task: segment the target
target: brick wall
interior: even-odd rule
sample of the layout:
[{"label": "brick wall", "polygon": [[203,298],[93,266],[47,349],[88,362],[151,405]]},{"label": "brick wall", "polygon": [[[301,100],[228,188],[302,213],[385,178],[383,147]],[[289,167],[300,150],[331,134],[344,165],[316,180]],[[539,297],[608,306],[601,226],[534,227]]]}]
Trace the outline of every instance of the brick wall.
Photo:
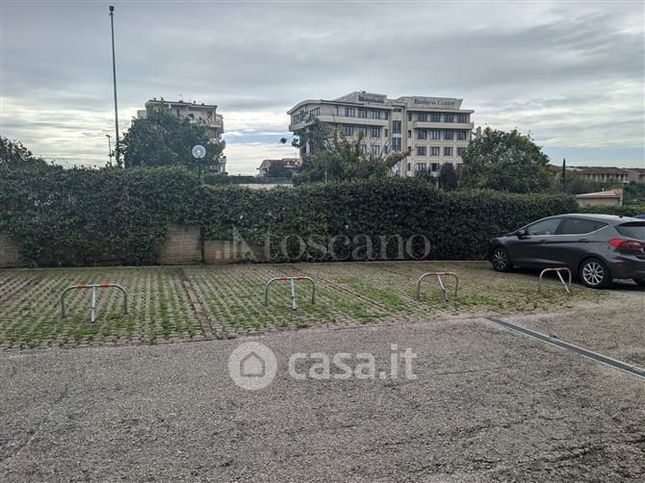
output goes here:
[{"label": "brick wall", "polygon": [[159,257],[159,263],[163,265],[194,264],[201,262],[201,257],[199,227],[195,225],[178,225],[170,227],[167,233],[165,241],[160,250]]},{"label": "brick wall", "polygon": [[19,253],[19,247],[18,243],[13,236],[5,232],[0,232],[0,268],[19,267],[26,265],[21,261]]},{"label": "brick wall", "polygon": [[[174,225],[169,228],[166,239],[160,249],[158,263],[164,265],[188,265],[201,263],[200,235],[198,225]],[[204,246],[204,253],[205,263],[230,263],[242,259],[244,253],[249,251],[253,252],[257,260],[263,260],[263,248],[259,245],[248,245],[244,243],[219,240],[206,240]],[[0,268],[22,267],[27,266],[19,257],[19,245],[13,236],[5,232],[0,232]]]}]

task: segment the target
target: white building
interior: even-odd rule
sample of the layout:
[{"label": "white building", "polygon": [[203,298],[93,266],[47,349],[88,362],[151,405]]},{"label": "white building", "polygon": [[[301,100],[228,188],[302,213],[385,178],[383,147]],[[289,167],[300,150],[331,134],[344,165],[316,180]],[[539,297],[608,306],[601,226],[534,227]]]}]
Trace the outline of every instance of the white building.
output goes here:
[{"label": "white building", "polygon": [[[306,100],[299,103],[287,112],[291,116],[290,129],[295,135],[305,130],[313,117],[331,125],[349,139],[355,140],[362,134],[362,150],[381,157],[394,150],[408,154],[394,170],[402,176],[413,176],[416,171],[429,170],[437,176],[442,163],[453,163],[456,169],[462,165],[461,154],[470,142],[474,125],[471,121],[472,110],[461,109],[462,99],[434,97],[409,96],[390,99],[384,95],[357,91],[334,100]],[[301,148],[301,156],[308,154],[308,146]]]}]

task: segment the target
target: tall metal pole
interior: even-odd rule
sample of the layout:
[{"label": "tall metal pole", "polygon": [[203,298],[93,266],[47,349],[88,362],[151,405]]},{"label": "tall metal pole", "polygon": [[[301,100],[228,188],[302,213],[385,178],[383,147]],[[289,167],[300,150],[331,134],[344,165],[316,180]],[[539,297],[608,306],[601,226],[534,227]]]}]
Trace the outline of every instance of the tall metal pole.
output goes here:
[{"label": "tall metal pole", "polygon": [[115,150],[116,164],[120,166],[120,146],[119,135],[118,116],[117,93],[116,75],[115,54],[114,29],[113,14],[114,10],[114,6],[109,6],[111,27],[111,36],[112,56],[113,78],[114,103],[115,119]]}]

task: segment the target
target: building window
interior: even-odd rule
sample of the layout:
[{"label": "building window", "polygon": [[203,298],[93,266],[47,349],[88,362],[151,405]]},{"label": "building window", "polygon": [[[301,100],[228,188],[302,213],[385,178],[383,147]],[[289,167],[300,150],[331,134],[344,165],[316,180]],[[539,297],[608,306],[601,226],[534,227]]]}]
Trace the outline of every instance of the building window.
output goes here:
[{"label": "building window", "polygon": [[436,140],[442,139],[441,138],[441,131],[437,129],[431,129],[431,139]]},{"label": "building window", "polygon": [[361,144],[360,147],[361,153],[366,154],[367,152],[367,145],[365,144]]},{"label": "building window", "polygon": [[444,153],[443,151],[444,156],[452,156],[453,154],[453,148],[451,147],[444,147]]},{"label": "building window", "polygon": [[411,169],[411,163],[407,163],[407,171],[410,171]]},{"label": "building window", "polygon": [[462,147],[458,147],[457,150],[457,156],[463,156],[464,152],[465,152],[466,148]]},{"label": "building window", "polygon": [[431,122],[441,122],[441,114],[439,113],[431,113]]},{"label": "building window", "polygon": [[459,130],[458,132],[457,130],[457,139],[460,140],[467,140],[467,131],[463,130]]},{"label": "building window", "polygon": [[374,119],[380,119],[381,117],[381,111],[379,110],[370,110],[370,117]]},{"label": "building window", "polygon": [[411,122],[412,120],[412,113],[410,112],[408,112],[408,121]]},{"label": "building window", "polygon": [[309,111],[309,114],[316,117],[320,116],[320,107],[313,109]]},{"label": "building window", "polygon": [[401,126],[402,122],[399,120],[395,120],[393,121],[392,122],[392,133],[395,134],[400,134],[401,132]]},{"label": "building window", "polygon": [[408,130],[408,139],[411,139],[412,137],[412,131],[410,130]]},{"label": "building window", "polygon": [[394,107],[393,112],[402,112],[402,109],[400,108],[395,108]]},{"label": "building window", "polygon": [[367,135],[367,127],[365,126],[362,126],[358,127],[358,134],[364,137],[368,136]]},{"label": "building window", "polygon": [[428,114],[424,112],[419,112],[421,113],[417,113],[417,121],[424,122],[426,122],[428,119]]},{"label": "building window", "polygon": [[378,127],[372,127],[371,130],[371,137],[374,138],[380,138],[380,128]]},{"label": "building window", "polygon": [[354,134],[354,126],[346,126],[348,125],[344,126],[344,134],[347,136],[353,136]]},{"label": "building window", "polygon": [[430,148],[430,155],[433,156],[439,156],[440,154],[440,147],[434,147],[434,146]]},{"label": "building window", "polygon": [[431,171],[435,172],[440,170],[440,164],[438,163],[431,163]]},{"label": "building window", "polygon": [[345,116],[348,117],[355,117],[355,109],[352,107],[345,107]]},{"label": "building window", "polygon": [[358,117],[361,118],[367,118],[367,110],[365,109],[358,109]]},{"label": "building window", "polygon": [[450,130],[444,130],[444,139],[446,140],[450,140],[454,139],[454,131]]},{"label": "building window", "polygon": [[444,114],[444,122],[453,123],[454,121],[454,115],[452,114]]},{"label": "building window", "polygon": [[384,133],[384,137],[387,138],[389,134],[389,132],[387,128],[385,128]]},{"label": "building window", "polygon": [[427,170],[427,164],[423,162],[419,163],[416,163],[415,167],[416,171],[423,171]]},{"label": "building window", "polygon": [[421,130],[417,130],[417,139],[424,140],[428,139],[428,131],[425,129],[419,129]]},{"label": "building window", "polygon": [[459,123],[468,123],[469,121],[469,114],[463,113],[459,114],[458,113],[457,118]]},{"label": "building window", "polygon": [[377,144],[372,144],[371,147],[371,153],[374,155],[380,155],[381,153],[381,146]]},{"label": "building window", "polygon": [[399,137],[393,137],[392,140],[392,149],[395,151],[401,151],[401,138]]},{"label": "building window", "polygon": [[416,155],[419,156],[426,156],[427,154],[427,147],[425,146],[417,146],[416,149]]}]

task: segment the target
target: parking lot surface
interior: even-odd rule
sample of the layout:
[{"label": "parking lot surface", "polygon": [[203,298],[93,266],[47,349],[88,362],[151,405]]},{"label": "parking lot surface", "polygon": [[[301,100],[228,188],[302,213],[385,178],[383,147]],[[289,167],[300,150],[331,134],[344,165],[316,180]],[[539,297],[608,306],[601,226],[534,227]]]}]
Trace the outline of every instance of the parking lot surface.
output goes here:
[{"label": "parking lot surface", "polygon": [[[10,351],[0,352],[2,387],[0,398],[0,481],[147,481],[160,480],[387,481],[398,480],[459,481],[513,479],[522,481],[569,480],[618,481],[645,477],[644,382],[635,377],[503,329],[481,318],[435,319],[406,324],[342,328],[322,327],[246,338],[160,345]],[[389,366],[393,343],[400,352],[408,348],[418,355],[411,365],[416,378],[296,380],[287,373],[288,360],[294,352],[373,353],[379,372]],[[236,387],[228,373],[229,354],[241,341],[260,341],[275,353],[279,367],[272,383],[257,392]]]}]

